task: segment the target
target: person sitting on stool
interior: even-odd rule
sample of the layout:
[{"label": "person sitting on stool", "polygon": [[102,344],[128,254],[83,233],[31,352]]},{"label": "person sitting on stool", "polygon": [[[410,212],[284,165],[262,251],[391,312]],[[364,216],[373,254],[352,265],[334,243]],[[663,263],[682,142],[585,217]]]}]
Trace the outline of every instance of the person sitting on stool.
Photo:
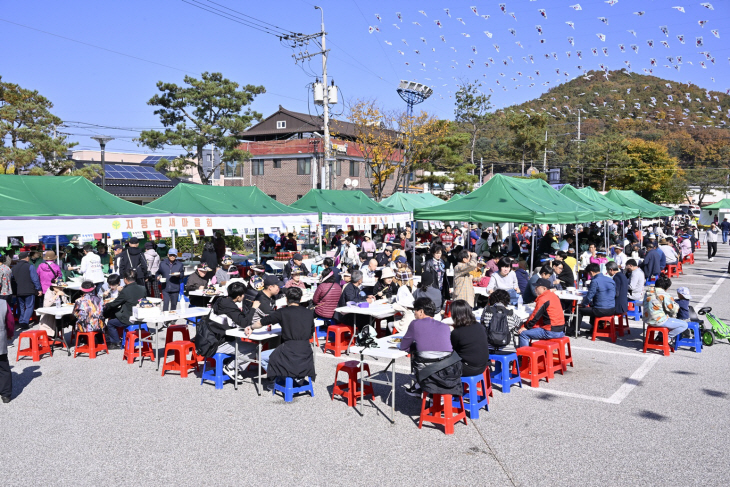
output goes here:
[{"label": "person sitting on stool", "polygon": [[530,340],[544,340],[556,338],[560,338],[564,336],[565,320],[561,303],[559,298],[554,292],[550,290],[551,285],[549,279],[539,278],[535,285],[535,291],[537,298],[535,301],[535,308],[531,315],[520,330],[519,339],[519,347],[524,347],[529,345]]},{"label": "person sitting on stool", "polygon": [[580,312],[581,315],[590,317],[590,323],[589,334],[592,333],[596,317],[600,317],[611,316],[615,314],[616,300],[616,287],[614,281],[610,278],[600,273],[600,265],[592,263],[585,267],[586,272],[591,278],[591,282],[588,293],[584,298]]}]

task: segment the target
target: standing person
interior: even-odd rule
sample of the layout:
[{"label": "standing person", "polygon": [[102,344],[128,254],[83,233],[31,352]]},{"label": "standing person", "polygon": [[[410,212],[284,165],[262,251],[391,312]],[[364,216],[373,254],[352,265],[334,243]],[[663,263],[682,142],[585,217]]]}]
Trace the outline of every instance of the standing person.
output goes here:
[{"label": "standing person", "polygon": [[178,253],[177,249],[170,248],[167,255],[167,258],[160,263],[156,272],[156,278],[161,284],[164,311],[175,310],[179,299],[180,287],[184,273],[184,268],[183,263],[177,260]]},{"label": "standing person", "polygon": [[342,252],[343,252],[341,261],[346,269],[355,268],[359,268],[362,263],[359,256],[358,250],[356,246],[353,242],[353,238],[349,236],[344,239],[343,249]]},{"label": "standing person", "polygon": [[50,287],[52,282],[62,278],[62,272],[60,268],[56,263],[56,255],[54,251],[49,250],[44,253],[44,262],[38,266],[37,271],[41,285],[42,291],[45,294]]},{"label": "standing person", "polygon": [[137,275],[134,270],[130,269],[125,271],[124,278],[125,285],[118,295],[116,299],[107,304],[110,309],[114,309],[114,317],[108,321],[108,325],[106,329],[109,349],[120,349],[120,342],[118,328],[125,328],[133,324],[130,319],[133,315],[133,308],[138,304],[140,300],[146,297],[146,290],[144,286],[138,283]]},{"label": "standing person", "polygon": [[708,259],[710,262],[714,261],[714,257],[717,251],[717,246],[718,236],[720,231],[714,221],[706,232],[706,241],[708,252]]},{"label": "standing person", "polygon": [[145,243],[145,249],[144,256],[147,265],[149,278],[148,279],[148,294],[151,296],[157,296],[156,283],[156,277],[161,261],[159,254],[155,250],[153,242],[149,241]]},{"label": "standing person", "polygon": [[114,254],[112,260],[112,267],[111,272],[118,274],[120,273],[121,261],[123,247],[118,244],[113,247]]},{"label": "standing person", "polygon": [[462,365],[462,377],[482,376],[490,362],[488,338],[485,327],[478,324],[472,311],[472,307],[466,301],[459,299],[453,302],[451,308],[453,327],[450,337],[453,350],[461,357]]},{"label": "standing person", "polygon": [[454,242],[454,234],[453,236],[451,225],[446,225],[444,231],[439,234],[439,239],[444,247],[453,248]]},{"label": "standing person", "polygon": [[34,309],[35,297],[42,295],[42,289],[35,266],[31,265],[29,262],[30,257],[28,252],[24,251],[18,254],[19,259],[12,270],[12,278],[14,283],[15,293],[19,303],[20,313],[18,327],[21,331],[29,329],[30,320]]},{"label": "standing person", "polygon": [[129,241],[127,248],[122,251],[119,260],[119,274],[122,276],[126,275],[130,270],[134,270],[137,284],[144,286],[144,283],[148,274],[147,262],[143,255],[142,249],[139,248],[139,241],[137,237],[132,237]]},{"label": "standing person", "polygon": [[446,271],[445,263],[442,259],[443,251],[443,246],[434,243],[431,248],[429,257],[424,266],[423,271],[423,275],[430,274],[432,275],[432,285],[441,291],[443,296],[445,295],[443,290],[445,281]]},{"label": "standing person", "polygon": [[453,300],[464,300],[473,308],[475,304],[474,290],[471,273],[477,266],[477,255],[463,248],[457,255],[457,263],[454,268],[454,287]]},{"label": "standing person", "polygon": [[8,358],[8,348],[7,325],[5,319],[8,309],[8,303],[3,298],[0,302],[0,399],[4,403],[10,403],[12,396],[12,375]]},{"label": "standing person", "polygon": [[618,266],[621,271],[625,268],[628,258],[624,252],[622,247],[619,244],[614,247],[614,261]]},{"label": "standing person", "polygon": [[620,270],[615,262],[608,262],[606,265],[607,274],[614,280],[616,290],[615,309],[615,315],[626,315],[628,311],[628,296],[629,282],[627,278]]},{"label": "standing person", "polygon": [[374,258],[376,250],[376,245],[373,241],[371,236],[369,233],[365,233],[363,242],[361,248],[362,251],[366,253],[366,258]]},{"label": "standing person", "polygon": [[99,256],[95,254],[91,245],[87,243],[83,247],[84,257],[82,258],[79,270],[82,274],[85,281],[89,281],[95,284],[96,292],[100,290],[105,280]]},{"label": "standing person", "polygon": [[226,244],[225,240],[220,232],[216,232],[213,240],[213,244],[218,261],[222,260],[225,255],[226,248]]},{"label": "standing person", "polygon": [[213,278],[218,267],[218,258],[214,246],[212,242],[209,241],[204,244],[200,262],[207,264],[208,268],[210,269],[206,277],[209,280]]},{"label": "standing person", "polygon": [[7,301],[11,298],[13,293],[12,288],[12,272],[10,268],[6,263],[6,256],[0,256],[0,299]]},{"label": "standing person", "polygon": [[724,243],[725,245],[728,241],[728,235],[730,232],[730,222],[728,222],[728,218],[727,217],[722,220],[724,221],[720,223],[720,227],[722,234],[723,245]]},{"label": "standing person", "polygon": [[112,263],[112,259],[108,251],[107,246],[100,242],[97,246],[97,254],[99,257],[101,262],[102,268],[104,274],[110,274],[110,270]]}]

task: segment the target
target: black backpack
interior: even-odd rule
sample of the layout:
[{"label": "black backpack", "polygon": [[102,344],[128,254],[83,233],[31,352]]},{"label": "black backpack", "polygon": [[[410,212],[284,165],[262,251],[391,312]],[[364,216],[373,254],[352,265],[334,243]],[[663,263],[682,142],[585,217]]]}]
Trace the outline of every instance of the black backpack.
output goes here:
[{"label": "black backpack", "polygon": [[492,307],[488,308],[492,313],[492,314],[488,329],[488,341],[490,345],[499,348],[506,346],[510,342],[511,338],[508,322],[508,317],[513,313],[510,311],[500,307]]},{"label": "black backpack", "polygon": [[211,357],[215,354],[220,342],[218,338],[210,328],[210,312],[208,315],[199,320],[196,326],[196,333],[193,341],[195,345],[197,354],[207,358]]}]

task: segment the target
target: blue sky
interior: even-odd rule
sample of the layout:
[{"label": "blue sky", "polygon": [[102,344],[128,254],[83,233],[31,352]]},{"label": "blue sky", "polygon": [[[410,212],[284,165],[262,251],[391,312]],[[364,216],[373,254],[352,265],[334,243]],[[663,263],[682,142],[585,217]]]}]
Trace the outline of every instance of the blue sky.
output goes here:
[{"label": "blue sky", "polygon": [[[723,92],[730,88],[730,1],[714,0],[712,11],[694,0],[621,0],[612,6],[602,0],[409,1],[351,0],[284,0],[272,3],[229,0],[196,0],[213,8],[229,7],[285,30],[307,33],[319,32],[321,14],[312,7],[316,3],[324,8],[330,55],[329,71],[346,99],[376,99],[388,109],[404,106],[395,91],[399,79],[417,80],[433,87],[435,94],[420,107],[444,119],[453,117],[453,94],[458,79],[479,80],[497,108],[535,98],[552,86],[600,66],[620,70],[628,60],[634,73],[651,68],[654,75]],[[146,102],[156,92],[155,83],[160,80],[180,83],[185,74],[197,76],[204,71],[218,71],[241,84],[263,84],[269,92],[257,99],[252,107],[267,116],[280,105],[296,111],[314,111],[306,87],[322,69],[319,57],[302,67],[292,62],[292,50],[281,45],[276,37],[204,11],[179,0],[124,0],[18,1],[0,0],[0,43],[5,46],[0,63],[2,79],[38,90],[54,102],[56,113],[65,120],[136,129],[157,127],[159,122]],[[136,132],[96,128],[68,128],[83,149],[99,147],[88,137],[103,132],[120,137],[107,148],[120,151],[145,151],[132,141]],[[702,35],[704,46],[697,48],[694,42]],[[715,64],[700,52],[709,52]],[[685,44],[681,44],[677,36],[684,35]],[[708,20],[702,28],[697,21]]]}]

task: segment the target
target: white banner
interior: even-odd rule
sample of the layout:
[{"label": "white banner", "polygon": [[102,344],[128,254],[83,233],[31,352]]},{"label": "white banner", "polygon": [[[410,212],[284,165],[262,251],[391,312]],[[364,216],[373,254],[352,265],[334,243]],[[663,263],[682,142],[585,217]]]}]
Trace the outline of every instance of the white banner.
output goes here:
[{"label": "white banner", "polygon": [[388,226],[400,222],[407,222],[413,219],[410,212],[404,212],[402,213],[367,215],[337,214],[327,213],[322,213],[322,223],[326,225],[338,225],[343,226],[354,225],[378,225],[382,224]]}]

